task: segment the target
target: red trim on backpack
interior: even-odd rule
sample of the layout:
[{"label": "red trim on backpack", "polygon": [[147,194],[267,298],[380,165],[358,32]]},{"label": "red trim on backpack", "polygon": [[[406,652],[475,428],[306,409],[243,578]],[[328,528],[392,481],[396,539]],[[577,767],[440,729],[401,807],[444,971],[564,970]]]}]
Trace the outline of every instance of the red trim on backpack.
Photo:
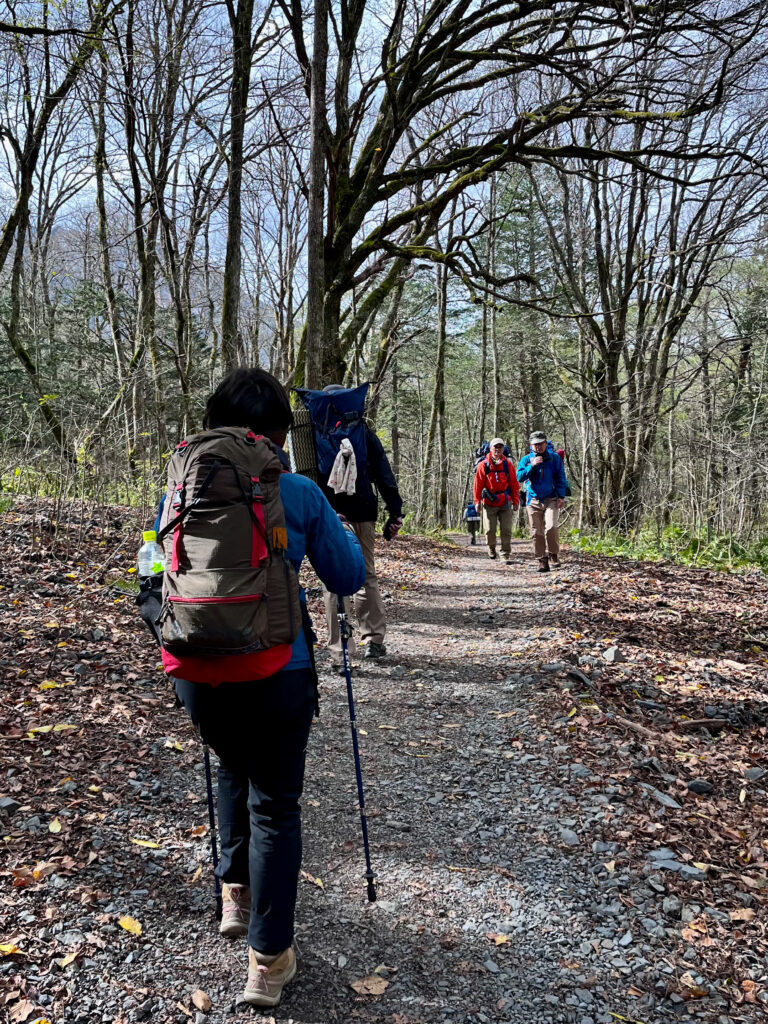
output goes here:
[{"label": "red trim on backpack", "polygon": [[[252,521],[252,536],[251,567],[258,567],[264,558],[268,557],[269,553],[265,539],[266,533],[266,525],[262,495],[253,494],[252,499],[253,515],[260,525],[261,531],[257,526],[256,522]],[[259,484],[259,477],[251,477],[251,484]]]},{"label": "red trim on backpack", "polygon": [[183,597],[176,595],[169,595],[168,600],[172,602],[191,604],[211,604],[234,603],[244,603],[262,600],[264,596],[263,594],[248,594],[248,595],[200,597]]},{"label": "red trim on backpack", "polygon": [[233,655],[213,658],[186,656],[176,656],[165,650],[161,652],[163,668],[166,673],[194,682],[217,686],[222,683],[255,681],[274,675],[287,665],[292,655],[292,644],[280,644],[265,650],[243,655]]},{"label": "red trim on backpack", "polygon": [[[179,568],[179,555],[181,536],[181,520],[175,524],[173,533],[172,550],[172,557],[170,571],[174,572],[178,572]],[[183,502],[183,481],[176,486],[176,494],[172,503],[172,509],[181,509]]]}]

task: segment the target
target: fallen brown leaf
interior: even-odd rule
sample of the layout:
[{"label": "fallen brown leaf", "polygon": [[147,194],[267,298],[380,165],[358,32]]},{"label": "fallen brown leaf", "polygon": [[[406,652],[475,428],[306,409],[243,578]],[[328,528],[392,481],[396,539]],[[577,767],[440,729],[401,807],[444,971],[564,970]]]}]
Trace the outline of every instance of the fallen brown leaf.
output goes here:
[{"label": "fallen brown leaf", "polygon": [[35,1004],[29,1000],[25,999],[11,1006],[9,1013],[9,1020],[10,1024],[23,1024],[35,1011]]},{"label": "fallen brown leaf", "polygon": [[204,1013],[209,1013],[212,1007],[212,1002],[207,993],[200,989],[196,989],[192,994],[192,1001],[198,1010]]},{"label": "fallen brown leaf", "polygon": [[375,975],[370,975],[351,983],[351,987],[357,992],[362,995],[372,995],[376,996],[384,993],[389,984],[387,980]]},{"label": "fallen brown leaf", "polygon": [[731,921],[746,922],[752,920],[755,916],[755,911],[750,908],[742,908],[735,911],[731,911],[729,915]]}]

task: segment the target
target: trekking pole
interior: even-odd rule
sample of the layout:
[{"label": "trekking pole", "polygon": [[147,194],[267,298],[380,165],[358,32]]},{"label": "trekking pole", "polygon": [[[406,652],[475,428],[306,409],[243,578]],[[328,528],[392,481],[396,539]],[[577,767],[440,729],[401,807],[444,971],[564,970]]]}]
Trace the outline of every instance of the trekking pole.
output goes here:
[{"label": "trekking pole", "polygon": [[338,620],[342,646],[344,670],[347,690],[354,757],[362,833],[366,866],[367,896],[369,902],[375,902],[377,897],[375,882],[375,876],[371,866],[362,776],[360,762],[355,710],[351,678],[351,669],[348,645],[348,626],[343,597],[338,594]]},{"label": "trekking pole", "polygon": [[206,779],[212,857],[214,872],[214,888],[216,908],[216,920],[222,920],[222,894],[219,879],[216,873],[218,865],[218,856],[216,834],[216,824],[213,797],[209,749],[208,745],[204,743],[203,748]]}]

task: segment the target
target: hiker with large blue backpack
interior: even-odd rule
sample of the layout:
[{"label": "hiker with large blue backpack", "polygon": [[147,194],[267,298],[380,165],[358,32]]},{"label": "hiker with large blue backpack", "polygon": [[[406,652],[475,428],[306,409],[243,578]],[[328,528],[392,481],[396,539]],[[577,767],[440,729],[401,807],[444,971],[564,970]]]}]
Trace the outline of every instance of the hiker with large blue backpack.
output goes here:
[{"label": "hiker with large blue backpack", "polygon": [[314,482],[289,472],[283,447],[294,418],[287,395],[280,383],[264,370],[240,368],[226,376],[208,400],[203,432],[180,443],[169,462],[168,485],[159,523],[166,558],[161,611],[155,625],[160,629],[165,669],[173,676],[177,696],[206,743],[219,755],[218,820],[222,852],[216,869],[223,886],[222,935],[232,938],[247,936],[249,967],[243,999],[254,1006],[273,1007],[279,1002],[284,985],[295,976],[294,914],[301,857],[301,798],[307,742],[317,696],[310,622],[297,576],[305,554],[325,586],[347,596],[362,586],[366,567],[356,536],[344,526]]},{"label": "hiker with large blue backpack", "polygon": [[[378,514],[378,495],[384,502],[388,515],[381,534],[387,540],[394,539],[402,525],[402,501],[394,476],[380,440],[365,421],[365,404],[369,383],[353,388],[331,385],[321,390],[296,389],[309,417],[311,440],[318,481],[332,507],[349,522],[360,543],[365,560],[366,574],[362,589],[355,593],[353,603],[365,659],[379,659],[385,655],[386,614],[376,575],[374,544]],[[339,675],[344,675],[344,655],[337,614],[337,601],[332,588],[325,588],[324,595],[332,668]],[[349,654],[354,648],[354,641],[348,636]]]},{"label": "hiker with large blue backpack", "polygon": [[568,486],[562,458],[544,431],[534,431],[529,438],[530,451],[521,458],[517,470],[517,479],[526,490],[526,506],[535,556],[538,562],[537,572],[547,572],[560,566],[559,525],[559,513],[564,507]]}]

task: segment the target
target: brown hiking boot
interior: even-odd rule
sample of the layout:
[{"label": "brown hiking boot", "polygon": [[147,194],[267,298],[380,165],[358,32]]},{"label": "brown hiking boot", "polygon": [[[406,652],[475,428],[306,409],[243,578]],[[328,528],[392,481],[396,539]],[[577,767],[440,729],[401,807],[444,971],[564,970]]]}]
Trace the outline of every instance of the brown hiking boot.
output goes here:
[{"label": "brown hiking boot", "polygon": [[549,559],[546,557],[538,559],[539,563],[537,570],[539,572],[549,572],[550,570]]},{"label": "brown hiking boot", "polygon": [[551,554],[548,557],[551,568],[559,568],[561,564],[558,556]]},{"label": "brown hiking boot", "polygon": [[251,903],[249,886],[236,884],[230,885],[223,883],[222,888],[222,917],[220,925],[220,935],[230,938],[238,938],[247,934],[249,924]]},{"label": "brown hiking boot", "polygon": [[249,962],[248,979],[243,995],[244,1000],[251,1005],[265,1007],[272,1007],[277,1005],[280,999],[283,987],[295,977],[297,967],[294,949],[290,947],[282,953],[274,956],[266,956],[249,947]]}]

